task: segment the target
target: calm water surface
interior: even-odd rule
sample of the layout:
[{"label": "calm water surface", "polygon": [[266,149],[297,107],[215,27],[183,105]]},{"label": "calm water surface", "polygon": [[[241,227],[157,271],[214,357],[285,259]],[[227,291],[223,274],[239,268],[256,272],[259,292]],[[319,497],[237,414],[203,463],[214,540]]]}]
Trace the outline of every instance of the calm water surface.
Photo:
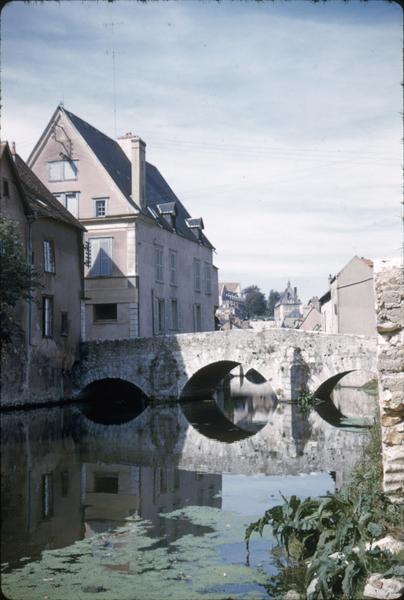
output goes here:
[{"label": "calm water surface", "polygon": [[141,406],[135,402],[125,405],[114,401],[112,411],[101,411],[95,402],[2,414],[2,593],[11,600],[127,599],[132,600],[196,599],[269,598],[266,585],[269,576],[277,572],[269,550],[275,543],[268,527],[263,538],[253,537],[248,565],[244,541],[244,528],[285,495],[320,496],[340,486],[348,477],[366,439],[368,430],[353,428],[377,406],[374,391],[340,383],[329,408],[303,416],[295,404],[279,402],[267,384],[258,384],[232,377],[223,384],[212,399],[173,405]]}]

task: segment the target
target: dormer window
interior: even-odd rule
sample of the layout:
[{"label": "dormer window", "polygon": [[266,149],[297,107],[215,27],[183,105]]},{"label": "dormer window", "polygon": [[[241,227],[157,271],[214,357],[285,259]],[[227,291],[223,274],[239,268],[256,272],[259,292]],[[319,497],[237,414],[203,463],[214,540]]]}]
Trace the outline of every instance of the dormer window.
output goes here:
[{"label": "dormer window", "polygon": [[158,204],[157,207],[159,212],[171,228],[175,229],[177,212],[176,203],[174,202],[168,202],[170,203]]},{"label": "dormer window", "polygon": [[188,227],[193,233],[197,239],[198,241],[202,241],[202,231],[204,228],[204,226],[202,218],[188,218],[185,220]]},{"label": "dormer window", "polygon": [[78,176],[78,169],[77,165],[78,161],[70,160],[64,159],[66,160],[61,160],[48,162],[48,177],[50,182],[63,181],[77,180]]}]

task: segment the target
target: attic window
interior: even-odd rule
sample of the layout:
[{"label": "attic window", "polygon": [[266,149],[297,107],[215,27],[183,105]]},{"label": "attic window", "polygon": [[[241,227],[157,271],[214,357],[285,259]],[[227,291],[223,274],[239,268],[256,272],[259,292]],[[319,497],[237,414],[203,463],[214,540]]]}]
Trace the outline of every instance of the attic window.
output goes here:
[{"label": "attic window", "polygon": [[9,184],[8,180],[3,178],[3,197],[9,197]]},{"label": "attic window", "polygon": [[71,160],[60,160],[48,162],[48,169],[49,181],[62,181],[77,180],[78,176],[78,172],[77,161]]},{"label": "attic window", "polygon": [[170,226],[175,230],[176,219],[177,213],[176,202],[170,202],[168,203],[158,204],[157,207],[159,212]]},{"label": "attic window", "polygon": [[186,220],[186,224],[188,227],[194,234],[199,241],[203,240],[202,239],[202,231],[204,228],[204,226],[202,218],[187,218]]}]

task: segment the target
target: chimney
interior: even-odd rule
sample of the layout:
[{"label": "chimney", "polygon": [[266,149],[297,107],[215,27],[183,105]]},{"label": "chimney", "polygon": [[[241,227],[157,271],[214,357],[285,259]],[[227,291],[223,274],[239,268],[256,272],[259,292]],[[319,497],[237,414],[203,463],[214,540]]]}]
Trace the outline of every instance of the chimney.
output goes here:
[{"label": "chimney", "polygon": [[11,152],[13,160],[15,161],[16,151],[16,145],[14,141],[12,143]]},{"label": "chimney", "polygon": [[130,132],[117,139],[117,141],[131,163],[131,193],[132,199],[140,208],[144,208],[146,205],[146,171],[145,150],[146,144],[139,136],[135,136]]}]

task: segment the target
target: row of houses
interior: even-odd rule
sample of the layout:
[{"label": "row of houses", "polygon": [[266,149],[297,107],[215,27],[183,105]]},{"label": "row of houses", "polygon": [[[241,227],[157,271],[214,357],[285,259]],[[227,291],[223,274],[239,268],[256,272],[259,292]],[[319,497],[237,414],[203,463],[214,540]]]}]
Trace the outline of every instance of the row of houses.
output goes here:
[{"label": "row of houses", "polygon": [[42,272],[42,287],[29,302],[18,307],[25,337],[24,358],[19,381],[15,382],[15,369],[3,369],[3,390],[16,394],[45,395],[44,399],[63,395],[63,373],[69,370],[77,357],[79,341],[144,337],[163,334],[214,330],[218,294],[218,273],[213,261],[214,247],[204,233],[203,218],[191,216],[156,167],[146,161],[146,145],[140,137],[128,133],[117,140],[113,140],[59,104],[26,162],[6,143],[1,144],[1,214],[17,222],[28,261]]},{"label": "row of houses", "polygon": [[[320,298],[315,296],[310,299],[307,304],[303,305],[298,295],[297,288],[292,286],[289,280],[274,308],[274,320],[250,323],[256,329],[272,327],[293,328],[309,331],[323,331],[329,333],[342,333],[372,336],[376,334],[375,300],[373,282],[373,262],[366,258],[355,256],[335,275],[329,277],[329,289]],[[239,283],[224,283],[220,285],[219,306],[225,318],[229,321],[243,314],[244,301]]]}]

